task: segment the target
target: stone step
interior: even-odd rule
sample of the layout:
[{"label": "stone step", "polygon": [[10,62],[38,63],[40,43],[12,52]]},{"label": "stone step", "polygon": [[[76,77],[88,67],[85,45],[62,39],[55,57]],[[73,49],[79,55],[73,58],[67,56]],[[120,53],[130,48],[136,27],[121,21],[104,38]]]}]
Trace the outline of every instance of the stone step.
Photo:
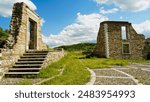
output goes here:
[{"label": "stone step", "polygon": [[44,58],[22,58],[17,61],[44,61],[46,59]]},{"label": "stone step", "polygon": [[5,75],[6,79],[7,77],[16,78],[14,77],[18,78],[25,77],[30,77],[28,78],[32,77],[36,77],[39,73],[40,72],[7,72]]},{"label": "stone step", "polygon": [[9,69],[7,73],[6,72],[5,77],[15,77],[19,78],[24,77],[30,77],[34,76],[33,77],[37,76],[37,75],[39,72],[43,63],[44,63],[44,61],[46,58],[49,51],[36,51],[32,50],[34,51],[28,51],[25,53],[20,58],[11,69]]},{"label": "stone step", "polygon": [[9,72],[40,72],[38,71],[42,68],[13,68],[9,69]]},{"label": "stone step", "polygon": [[26,56],[31,55],[29,56],[36,55],[47,55],[47,53],[26,53],[24,54],[22,55],[24,56]]},{"label": "stone step", "polygon": [[15,63],[16,65],[23,64],[43,64],[43,61],[19,61]]},{"label": "stone step", "polygon": [[15,65],[14,64],[13,68],[39,68],[43,65],[41,64],[24,64],[18,65],[19,64]]},{"label": "stone step", "polygon": [[48,53],[50,51],[26,51],[26,53]]},{"label": "stone step", "polygon": [[28,56],[30,55],[26,56],[22,56],[21,58],[46,58],[47,55],[36,55]]}]

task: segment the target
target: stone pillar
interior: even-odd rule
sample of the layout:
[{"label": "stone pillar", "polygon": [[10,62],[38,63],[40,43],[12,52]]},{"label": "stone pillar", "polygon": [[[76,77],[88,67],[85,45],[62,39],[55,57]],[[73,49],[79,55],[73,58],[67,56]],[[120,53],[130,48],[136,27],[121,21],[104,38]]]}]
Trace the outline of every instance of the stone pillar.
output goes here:
[{"label": "stone pillar", "polygon": [[105,50],[106,58],[109,58],[109,47],[108,34],[108,26],[106,22],[104,25],[104,31],[105,43]]}]

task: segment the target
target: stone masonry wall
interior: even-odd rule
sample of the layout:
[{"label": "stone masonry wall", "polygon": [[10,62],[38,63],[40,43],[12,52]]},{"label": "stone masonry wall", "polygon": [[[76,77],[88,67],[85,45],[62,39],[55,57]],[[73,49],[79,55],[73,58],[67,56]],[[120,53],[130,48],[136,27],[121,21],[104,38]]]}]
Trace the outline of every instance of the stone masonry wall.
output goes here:
[{"label": "stone masonry wall", "polygon": [[49,52],[44,63],[43,62],[42,68],[46,68],[49,64],[58,60],[64,57],[65,55],[65,53],[63,49],[61,51],[57,50],[59,51],[49,51]]},{"label": "stone masonry wall", "polygon": [[37,24],[37,49],[35,50],[42,50],[43,48],[42,36],[41,35],[40,22],[41,20],[39,16],[33,11],[24,3],[22,2],[23,3],[18,3],[14,4],[13,10],[12,17],[10,25],[11,34],[13,35],[16,42],[15,43],[13,47],[15,53],[23,54],[26,50],[28,50],[29,43],[28,42],[28,33],[29,23],[29,19],[30,19],[34,20]]},{"label": "stone masonry wall", "polygon": [[[105,43],[105,38],[103,32],[104,34],[104,27],[101,26],[99,29],[99,33],[97,39],[97,43],[96,48],[94,52],[98,57],[106,57],[105,54],[105,45],[104,47]],[[101,32],[101,33],[100,34],[100,32]]]},{"label": "stone masonry wall", "polygon": [[[97,46],[95,52],[99,57],[107,57],[106,54],[106,49],[108,50],[109,58],[119,58],[136,59],[142,59],[143,57],[143,53],[142,53],[144,46],[144,42],[145,40],[144,35],[137,34],[137,33],[132,26],[131,23],[125,22],[106,21],[100,24],[100,28],[97,39]],[[126,27],[127,39],[125,40],[122,39],[121,28],[123,26],[125,26]],[[128,54],[124,54],[123,51],[123,44],[128,44],[131,46],[129,47],[130,53]],[[106,39],[105,28],[104,26],[106,23],[107,25],[107,30],[108,36]],[[108,40],[107,44],[106,46],[106,42]],[[107,47],[109,48],[106,48]]]},{"label": "stone masonry wall", "polygon": [[0,49],[1,50],[0,53],[1,51],[0,56],[1,54],[0,59],[0,72],[2,73],[6,72],[9,68],[13,66],[15,63],[20,57],[18,54],[14,54],[13,49]]}]

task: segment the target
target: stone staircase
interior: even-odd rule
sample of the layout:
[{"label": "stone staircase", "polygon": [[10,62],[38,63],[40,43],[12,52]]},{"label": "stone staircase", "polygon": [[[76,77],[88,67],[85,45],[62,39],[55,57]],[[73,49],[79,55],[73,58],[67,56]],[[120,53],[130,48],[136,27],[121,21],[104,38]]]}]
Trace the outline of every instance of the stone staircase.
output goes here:
[{"label": "stone staircase", "polygon": [[27,51],[27,52],[23,54],[23,57],[22,55],[18,61],[17,61],[13,67],[9,69],[7,73],[6,72],[5,77],[16,77],[18,78],[21,77],[19,78],[24,77],[33,77],[37,76],[37,75],[39,72],[45,59],[46,59],[48,52],[49,51]]}]

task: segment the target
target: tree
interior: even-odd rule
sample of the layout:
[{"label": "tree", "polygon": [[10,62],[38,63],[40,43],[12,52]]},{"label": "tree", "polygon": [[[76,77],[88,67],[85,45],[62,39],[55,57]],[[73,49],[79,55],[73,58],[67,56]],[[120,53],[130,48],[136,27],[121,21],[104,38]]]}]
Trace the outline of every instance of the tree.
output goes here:
[{"label": "tree", "polygon": [[4,30],[4,29],[0,27],[0,48],[2,48],[5,43],[6,39],[7,39],[9,34],[9,30]]}]

